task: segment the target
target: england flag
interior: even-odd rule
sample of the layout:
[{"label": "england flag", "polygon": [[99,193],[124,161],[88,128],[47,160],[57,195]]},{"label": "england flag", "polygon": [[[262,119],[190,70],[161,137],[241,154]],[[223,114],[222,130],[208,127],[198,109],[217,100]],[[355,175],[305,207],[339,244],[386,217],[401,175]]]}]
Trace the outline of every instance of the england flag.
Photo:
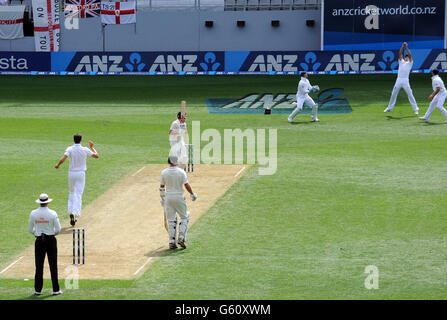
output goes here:
[{"label": "england flag", "polygon": [[21,5],[19,6],[0,6],[0,39],[15,39],[24,37],[23,30],[23,23],[25,5]]},{"label": "england flag", "polygon": [[59,51],[60,37],[60,2],[57,0],[32,0],[34,23],[34,34],[36,51],[44,51],[48,52]]},{"label": "england flag", "polygon": [[75,17],[83,19],[84,18],[95,17],[99,17],[101,9],[101,0],[65,0],[64,11],[66,17]]},{"label": "england flag", "polygon": [[101,4],[101,22],[104,24],[127,24],[136,23],[136,1],[122,2],[106,2],[102,1]]}]

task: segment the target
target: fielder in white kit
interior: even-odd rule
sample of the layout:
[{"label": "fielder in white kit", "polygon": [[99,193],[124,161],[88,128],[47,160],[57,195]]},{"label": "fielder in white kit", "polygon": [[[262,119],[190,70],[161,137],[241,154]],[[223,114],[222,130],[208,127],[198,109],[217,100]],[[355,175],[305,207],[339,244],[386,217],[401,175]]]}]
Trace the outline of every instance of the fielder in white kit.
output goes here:
[{"label": "fielder in white kit", "polygon": [[69,184],[68,212],[70,215],[70,223],[73,227],[76,222],[75,216],[78,217],[81,215],[82,203],[82,199],[85,183],[85,171],[87,170],[86,161],[87,156],[91,156],[93,158],[100,158],[93,146],[93,142],[89,141],[89,148],[81,146],[82,135],[78,134],[74,134],[74,145],[67,148],[64,154],[55,167],[57,170],[63,162],[70,157],[69,164],[68,178]]},{"label": "fielder in white kit", "polygon": [[[413,64],[411,53],[406,42],[404,42],[399,52],[399,56],[398,60],[399,64],[398,72],[398,76],[395,83],[389,103],[388,107],[383,112],[389,112],[393,110],[396,103],[397,97],[399,92],[402,87],[407,94],[409,101],[412,106],[414,113],[418,116],[418,107],[415,99],[412,92],[409,81],[409,77]],[[403,54],[404,48],[406,48],[407,54],[403,60]]]},{"label": "fielder in white kit", "polygon": [[447,119],[447,111],[443,105],[447,97],[447,92],[443,81],[439,75],[439,71],[436,69],[432,71],[432,85],[433,91],[428,98],[431,102],[425,115],[418,119],[428,122],[431,114],[437,107]]},{"label": "fielder in white kit", "polygon": [[297,102],[296,101],[297,106],[289,116],[288,118],[288,122],[291,123],[297,114],[302,111],[304,104],[309,105],[312,109],[312,122],[318,122],[320,121],[317,116],[318,105],[314,101],[309,95],[310,92],[317,91],[320,89],[317,85],[313,86],[312,87],[309,81],[307,72],[303,71],[300,75],[301,75],[301,79],[298,85],[298,88],[296,96]]},{"label": "fielder in white kit", "polygon": [[169,156],[168,161],[170,167],[162,171],[160,181],[160,191],[161,203],[164,208],[168,225],[169,243],[169,249],[176,249],[177,225],[177,213],[180,218],[180,222],[178,226],[178,243],[182,248],[186,248],[185,244],[190,214],[187,208],[186,200],[183,194],[183,186],[189,193],[192,201],[197,200],[197,195],[193,192],[191,187],[188,182],[187,176],[184,170],[180,169],[177,165],[179,159],[175,156]]},{"label": "fielder in white kit", "polygon": [[168,155],[176,156],[179,162],[179,166],[183,169],[186,167],[188,159],[184,137],[187,133],[186,119],[184,115],[179,111],[177,115],[177,120],[173,121],[170,128],[169,135],[170,147],[171,145],[170,154]]}]

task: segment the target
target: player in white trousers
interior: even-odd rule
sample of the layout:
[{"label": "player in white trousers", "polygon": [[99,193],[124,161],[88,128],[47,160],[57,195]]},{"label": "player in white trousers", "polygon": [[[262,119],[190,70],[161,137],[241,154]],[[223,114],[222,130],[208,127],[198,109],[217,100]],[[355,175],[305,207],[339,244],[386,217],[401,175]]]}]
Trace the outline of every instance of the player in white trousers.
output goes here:
[{"label": "player in white trousers", "polygon": [[78,134],[74,134],[74,145],[67,148],[64,154],[55,167],[57,170],[63,162],[68,158],[70,158],[69,163],[68,179],[69,185],[68,212],[70,216],[70,223],[73,227],[77,220],[75,217],[80,217],[82,208],[82,196],[84,191],[85,181],[85,171],[87,170],[86,161],[87,156],[90,156],[94,158],[100,158],[93,146],[93,142],[89,141],[89,148],[81,146],[82,135]]},{"label": "player in white trousers", "polygon": [[[414,113],[418,116],[418,107],[411,88],[409,81],[409,77],[413,64],[413,60],[410,51],[406,42],[404,42],[399,52],[398,63],[399,63],[398,74],[391,96],[388,107],[383,112],[389,112],[393,110],[396,103],[397,98],[399,91],[403,88],[407,94],[409,101],[412,106]],[[406,49],[407,54],[404,60],[403,55],[404,49]]]},{"label": "player in white trousers", "polygon": [[447,111],[443,105],[447,97],[447,92],[443,81],[439,75],[439,71],[436,69],[432,71],[432,85],[433,91],[428,98],[431,102],[429,106],[427,111],[424,116],[418,119],[428,122],[431,114],[437,107],[447,119]]},{"label": "player in white trousers", "polygon": [[160,181],[160,191],[161,203],[164,208],[168,224],[169,244],[169,249],[176,249],[177,225],[177,213],[180,218],[180,222],[178,226],[178,243],[182,248],[186,248],[185,244],[190,214],[187,208],[186,200],[183,194],[183,186],[189,193],[193,202],[197,199],[197,195],[193,192],[191,187],[188,182],[187,176],[184,170],[180,169],[177,165],[179,159],[175,156],[169,156],[168,161],[170,167],[162,171]]},{"label": "player in white trousers", "polygon": [[177,120],[173,121],[170,128],[169,135],[170,147],[171,145],[170,154],[168,155],[176,156],[179,162],[179,166],[183,169],[186,167],[188,159],[184,137],[187,133],[186,119],[186,115],[182,115],[179,111],[177,115]]},{"label": "player in white trousers", "polygon": [[300,75],[301,75],[301,79],[298,85],[298,88],[296,96],[297,102],[296,101],[297,106],[289,116],[288,118],[288,122],[291,123],[297,114],[302,111],[304,104],[309,105],[312,109],[312,122],[318,122],[320,121],[317,116],[318,105],[314,101],[309,95],[310,92],[317,91],[320,89],[317,85],[313,86],[312,87],[309,81],[307,72],[303,71]]}]

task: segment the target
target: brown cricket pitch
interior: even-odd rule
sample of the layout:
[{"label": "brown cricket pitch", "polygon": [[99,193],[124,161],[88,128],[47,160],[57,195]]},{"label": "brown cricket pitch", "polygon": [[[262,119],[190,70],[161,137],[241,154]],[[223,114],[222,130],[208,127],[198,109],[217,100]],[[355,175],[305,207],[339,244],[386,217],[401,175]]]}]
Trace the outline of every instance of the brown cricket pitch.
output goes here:
[{"label": "brown cricket pitch", "polygon": [[[82,215],[74,228],[85,228],[85,265],[77,265],[79,273],[79,279],[132,279],[141,276],[154,260],[168,250],[168,235],[163,224],[163,209],[160,203],[159,188],[159,182],[161,171],[169,165],[156,165],[150,164],[123,179],[83,209]],[[191,214],[189,227],[221,197],[231,185],[242,176],[244,165],[211,165],[202,164],[194,166],[195,171],[187,175],[194,192],[198,194],[198,198],[194,203],[190,200],[189,196],[185,190],[188,208]],[[64,219],[65,214],[59,213],[59,217],[62,222],[62,230],[57,237],[58,245],[58,271],[60,280],[72,274],[73,248],[72,228],[69,223],[69,219]],[[15,257],[0,270],[3,270],[12,263],[17,262],[0,275],[4,278],[33,279],[35,270],[34,259],[34,246],[32,245]],[[44,270],[44,278],[50,278],[48,263],[46,258]]]}]

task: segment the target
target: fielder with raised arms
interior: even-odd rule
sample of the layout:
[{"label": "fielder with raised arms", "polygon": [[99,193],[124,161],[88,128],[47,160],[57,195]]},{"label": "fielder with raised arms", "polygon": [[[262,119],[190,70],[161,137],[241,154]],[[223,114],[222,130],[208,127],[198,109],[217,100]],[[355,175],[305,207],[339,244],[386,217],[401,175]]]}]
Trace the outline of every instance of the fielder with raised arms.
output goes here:
[{"label": "fielder with raised arms", "polygon": [[306,104],[312,108],[312,122],[318,122],[320,121],[317,116],[318,105],[314,101],[309,95],[311,92],[320,90],[318,85],[312,86],[309,81],[307,72],[303,71],[300,75],[301,75],[301,79],[299,82],[296,97],[297,103],[296,101],[297,106],[289,116],[288,118],[288,122],[291,123],[297,114],[302,111],[304,104]]},{"label": "fielder with raised arms", "polygon": [[73,227],[77,220],[76,218],[80,217],[82,206],[82,200],[85,184],[85,172],[87,169],[86,162],[87,156],[91,156],[93,158],[99,158],[99,155],[93,146],[93,142],[89,140],[89,148],[81,146],[82,135],[78,134],[74,134],[74,145],[67,148],[64,154],[55,167],[57,170],[63,162],[70,157],[69,165],[68,177],[69,185],[68,212],[70,216],[70,223]]},{"label": "fielder with raised arms", "polygon": [[[401,88],[403,88],[407,94],[409,101],[412,106],[414,113],[418,116],[418,107],[415,99],[412,92],[409,81],[409,77],[413,64],[413,60],[410,51],[406,42],[404,42],[399,52],[399,56],[398,60],[399,64],[398,72],[398,76],[395,83],[389,103],[388,107],[384,111],[385,113],[392,111],[395,105],[398,94]],[[407,52],[407,54],[403,60],[403,53],[405,48]]]},{"label": "fielder with raised arms", "polygon": [[191,187],[188,182],[187,176],[184,170],[181,169],[177,166],[178,160],[176,156],[169,156],[168,161],[170,167],[162,171],[160,181],[160,191],[161,203],[164,208],[168,226],[169,242],[169,249],[177,249],[176,241],[177,233],[177,213],[180,217],[180,222],[178,226],[178,243],[182,248],[186,248],[185,244],[190,214],[187,209],[186,200],[183,194],[183,186],[187,190],[193,202],[197,199],[197,195],[193,192]]}]

